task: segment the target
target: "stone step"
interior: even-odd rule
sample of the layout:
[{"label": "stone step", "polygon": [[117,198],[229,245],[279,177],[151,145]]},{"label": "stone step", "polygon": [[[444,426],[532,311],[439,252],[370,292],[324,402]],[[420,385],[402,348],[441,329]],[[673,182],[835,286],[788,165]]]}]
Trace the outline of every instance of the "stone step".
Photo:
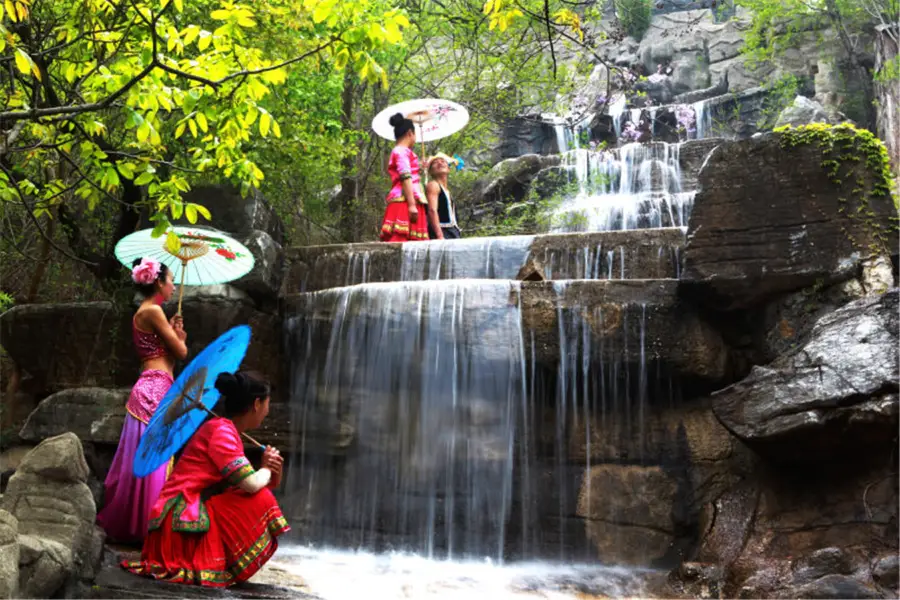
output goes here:
[{"label": "stone step", "polygon": [[287,251],[287,267],[281,295],[309,292],[363,283],[418,281],[430,279],[518,279],[523,278],[551,280],[587,279],[666,279],[679,277],[680,250],[685,242],[684,230],[676,227],[654,229],[514,236],[396,244],[376,243],[343,244],[292,248]]},{"label": "stone step", "polygon": [[662,362],[679,375],[713,381],[723,378],[727,360],[726,346],[715,329],[677,295],[677,279],[646,279],[640,280],[509,281],[495,280],[456,280],[361,284],[285,297],[283,307],[288,340],[287,354],[300,361],[310,348],[321,357],[332,351],[333,336],[344,344],[360,343],[352,360],[363,360],[369,344],[384,344],[384,352],[392,352],[391,344],[416,342],[425,347],[436,345],[465,352],[468,360],[508,363],[523,360],[523,349],[539,363],[554,367],[566,352],[560,339],[589,343],[588,361],[634,363]]}]

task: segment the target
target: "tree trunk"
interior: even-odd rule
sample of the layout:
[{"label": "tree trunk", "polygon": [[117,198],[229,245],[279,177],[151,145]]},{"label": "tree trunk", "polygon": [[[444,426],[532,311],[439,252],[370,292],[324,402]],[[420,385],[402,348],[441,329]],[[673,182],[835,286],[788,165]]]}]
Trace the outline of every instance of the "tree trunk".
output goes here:
[{"label": "tree trunk", "polygon": [[[341,239],[346,242],[354,242],[360,239],[358,214],[360,209],[358,201],[359,195],[356,164],[356,153],[347,153],[341,160],[341,188],[334,200],[334,204],[338,217],[338,227]],[[355,118],[356,106],[356,99],[362,92],[361,86],[356,83],[353,73],[348,69],[345,75],[342,96],[342,113],[341,118],[343,131],[350,131],[356,128]]]},{"label": "tree trunk", "polygon": [[[888,150],[894,173],[900,175],[900,82],[897,77],[896,65],[890,73],[881,72],[881,77],[875,81],[875,93],[877,104],[876,128],[878,136],[883,140]],[[894,25],[882,25],[876,28],[876,74],[889,67],[893,61],[900,60],[900,51],[897,41],[900,36],[900,26]],[[896,181],[896,192],[900,197],[900,176]]]}]

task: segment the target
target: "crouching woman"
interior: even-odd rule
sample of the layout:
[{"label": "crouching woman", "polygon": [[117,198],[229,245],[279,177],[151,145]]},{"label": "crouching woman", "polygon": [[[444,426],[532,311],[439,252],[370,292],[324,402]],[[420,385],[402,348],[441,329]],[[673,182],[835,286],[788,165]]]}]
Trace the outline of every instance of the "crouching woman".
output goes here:
[{"label": "crouching woman", "polygon": [[268,446],[264,451],[261,468],[255,471],[244,454],[240,433],[258,427],[267,415],[269,408],[269,384],[252,375],[224,373],[217,378],[216,388],[222,395],[225,417],[215,417],[205,422],[192,437],[174,468],[150,514],[149,533],[145,540],[140,561],[123,561],[122,567],[133,573],[165,581],[213,587],[226,587],[249,579],[268,561],[277,548],[277,536],[289,531],[289,527],[270,489],[280,485],[283,461],[277,450]]}]

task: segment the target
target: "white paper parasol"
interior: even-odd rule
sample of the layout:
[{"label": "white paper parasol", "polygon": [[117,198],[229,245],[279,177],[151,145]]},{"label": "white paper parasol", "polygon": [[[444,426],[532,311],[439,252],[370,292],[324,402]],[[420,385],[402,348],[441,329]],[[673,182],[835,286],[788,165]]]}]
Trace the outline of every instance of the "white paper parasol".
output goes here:
[{"label": "white paper parasol", "polygon": [[427,160],[425,142],[441,139],[459,131],[467,124],[469,117],[467,109],[461,105],[447,100],[430,98],[410,100],[389,106],[376,115],[372,123],[372,128],[378,135],[391,141],[395,140],[394,130],[389,121],[394,114],[400,113],[414,122],[417,141],[421,144],[421,161]]},{"label": "white paper parasol", "polygon": [[170,227],[180,242],[175,249],[167,242],[167,234],[153,239],[151,229],[140,230],[121,239],[115,247],[116,258],[130,270],[134,260],[143,257],[151,258],[165,264],[173,273],[173,280],[179,283],[179,294],[178,313],[180,314],[184,285],[210,285],[224,283],[238,279],[248,273],[254,267],[254,258],[247,248],[229,236],[215,229],[194,226],[188,227]]}]

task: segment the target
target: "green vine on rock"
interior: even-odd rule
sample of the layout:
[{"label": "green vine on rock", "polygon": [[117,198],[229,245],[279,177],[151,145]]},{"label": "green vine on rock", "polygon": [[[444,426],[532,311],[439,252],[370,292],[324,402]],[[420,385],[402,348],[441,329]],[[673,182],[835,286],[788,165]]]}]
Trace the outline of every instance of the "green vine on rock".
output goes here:
[{"label": "green vine on rock", "polygon": [[[773,131],[780,135],[781,147],[788,148],[803,145],[816,144],[822,151],[822,165],[832,184],[843,187],[846,178],[853,186],[847,195],[839,197],[839,213],[849,219],[863,224],[871,233],[871,242],[867,249],[873,254],[890,254],[889,234],[900,230],[898,214],[898,197],[893,193],[894,181],[886,146],[870,131],[858,128],[849,123],[830,125],[822,123],[814,123],[797,127],[787,126],[777,128]],[[886,224],[873,207],[873,201],[884,199],[892,196],[895,211]],[[846,227],[841,227],[855,247],[862,247]],[[866,177],[860,169],[865,169]]]}]

